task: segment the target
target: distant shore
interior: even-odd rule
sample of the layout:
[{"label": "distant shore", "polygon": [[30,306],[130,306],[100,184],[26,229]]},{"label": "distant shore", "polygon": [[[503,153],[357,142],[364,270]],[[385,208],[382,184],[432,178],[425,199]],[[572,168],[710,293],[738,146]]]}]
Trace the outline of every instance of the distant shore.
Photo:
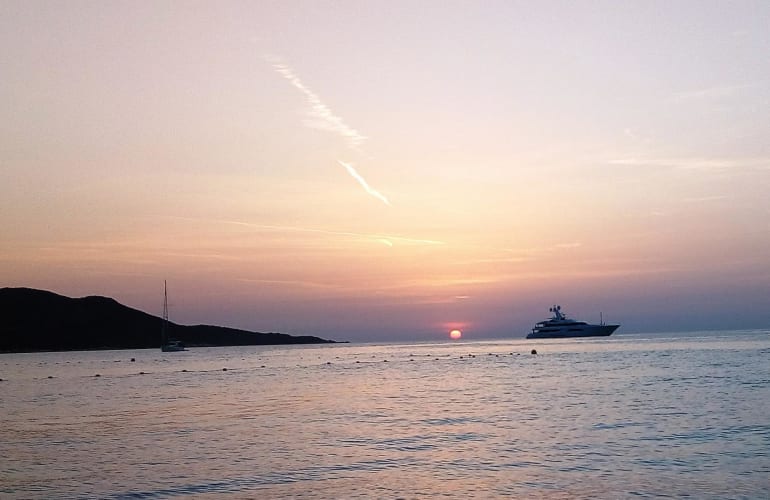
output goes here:
[{"label": "distant shore", "polygon": [[[1,288],[0,293],[0,310],[5,311],[0,319],[0,353],[46,352],[108,350],[143,349],[160,348],[163,319],[121,304],[109,297],[95,296],[72,298],[47,291],[28,288]],[[276,332],[263,333],[218,326],[202,325],[186,326],[168,322],[168,336],[188,347],[208,347],[305,344],[327,344],[338,342],[313,336],[295,336]]]}]

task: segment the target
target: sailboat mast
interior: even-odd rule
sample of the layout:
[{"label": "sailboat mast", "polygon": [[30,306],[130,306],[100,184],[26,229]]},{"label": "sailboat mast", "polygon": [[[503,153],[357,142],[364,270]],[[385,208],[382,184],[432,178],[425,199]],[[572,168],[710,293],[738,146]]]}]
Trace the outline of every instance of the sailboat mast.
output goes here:
[{"label": "sailboat mast", "polygon": [[167,290],[167,283],[165,279],[164,282],[164,299],[163,318],[164,322],[168,322],[168,311]]},{"label": "sailboat mast", "polygon": [[167,335],[168,313],[167,286],[166,279],[164,282],[164,297],[163,312],[162,325],[161,346],[165,345],[167,342]]}]

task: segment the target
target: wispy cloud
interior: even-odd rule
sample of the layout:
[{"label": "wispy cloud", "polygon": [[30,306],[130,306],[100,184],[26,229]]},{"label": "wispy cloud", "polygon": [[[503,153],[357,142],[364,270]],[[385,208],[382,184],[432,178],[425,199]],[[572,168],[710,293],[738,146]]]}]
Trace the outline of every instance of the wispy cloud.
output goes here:
[{"label": "wispy cloud", "polygon": [[653,142],[651,138],[642,134],[635,130],[628,127],[625,127],[622,132],[625,137],[631,141],[635,143],[642,144],[649,144]]},{"label": "wispy cloud", "polygon": [[213,219],[186,217],[180,216],[167,216],[178,220],[195,221],[195,222],[206,221],[219,224],[225,224],[246,227],[264,231],[289,232],[309,233],[336,236],[350,237],[375,241],[390,246],[395,246],[396,244],[437,246],[446,245],[444,241],[383,234],[369,234],[346,231],[342,231],[283,225],[278,225],[260,224],[235,220]]},{"label": "wispy cloud", "polygon": [[366,180],[359,174],[351,164],[338,160],[338,163],[343,166],[352,177],[358,181],[365,191],[376,198],[380,200],[387,205],[391,205],[389,201],[386,197],[376,190],[370,187]]},{"label": "wispy cloud", "polygon": [[770,158],[715,158],[693,157],[665,158],[666,157],[631,157],[627,158],[620,158],[607,161],[610,165],[627,166],[666,167],[679,169],[692,170],[719,170],[737,168],[755,168],[766,169],[770,168]]},{"label": "wispy cloud", "polygon": [[725,200],[729,197],[722,195],[715,195],[713,196],[693,197],[687,198],[683,198],[681,201],[685,203],[705,203]]},{"label": "wispy cloud", "polygon": [[748,83],[744,84],[720,85],[674,93],[673,97],[674,101],[681,102],[698,102],[706,100],[724,99],[732,97],[751,89],[760,87],[761,83]]},{"label": "wispy cloud", "polygon": [[338,289],[342,287],[340,285],[303,280],[284,280],[262,279],[240,278],[236,281],[251,283],[257,283],[267,285],[287,286],[294,287],[296,286],[306,288]]},{"label": "wispy cloud", "polygon": [[577,248],[582,246],[582,242],[566,242],[564,243],[559,243],[554,245],[554,248],[559,249],[568,249]]},{"label": "wispy cloud", "polygon": [[462,266],[476,264],[516,264],[534,261],[534,256],[526,256],[495,257],[485,258],[476,258],[456,261],[452,264]]}]

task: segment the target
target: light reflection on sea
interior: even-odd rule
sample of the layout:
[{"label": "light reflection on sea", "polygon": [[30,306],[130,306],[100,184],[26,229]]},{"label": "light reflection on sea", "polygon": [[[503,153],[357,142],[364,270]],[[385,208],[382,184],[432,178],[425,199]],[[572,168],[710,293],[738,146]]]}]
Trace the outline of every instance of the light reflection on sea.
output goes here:
[{"label": "light reflection on sea", "polygon": [[0,443],[0,498],[160,498],[177,497],[290,498],[496,498],[630,498],[634,497],[765,498],[770,496],[770,336],[766,330],[659,335],[617,335],[603,339],[307,346],[192,349],[178,354],[144,350],[0,355],[0,409],[2,432]]}]

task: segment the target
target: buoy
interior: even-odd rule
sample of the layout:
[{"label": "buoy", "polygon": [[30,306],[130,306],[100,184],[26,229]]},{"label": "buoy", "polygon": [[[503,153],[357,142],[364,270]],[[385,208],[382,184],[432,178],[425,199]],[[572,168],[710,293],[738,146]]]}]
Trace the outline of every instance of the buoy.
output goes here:
[{"label": "buoy", "polygon": [[135,362],[135,358],[131,358],[130,362],[131,360],[131,362]]},{"label": "buoy", "polygon": [[536,350],[534,349],[532,349],[531,352],[531,354],[536,355],[538,354]]},{"label": "buoy", "polygon": [[94,375],[94,377],[100,377],[101,375],[97,373],[97,374]]},{"label": "buoy", "polygon": [[47,378],[49,379],[53,379],[54,377],[49,375]]},{"label": "buoy", "polygon": [[142,371],[139,372],[140,375],[144,375],[146,373]]},{"label": "buoy", "polygon": [[227,371],[228,369],[227,368],[223,368],[222,371]]},{"label": "buoy", "polygon": [[182,372],[187,372],[187,369],[182,369]]}]

